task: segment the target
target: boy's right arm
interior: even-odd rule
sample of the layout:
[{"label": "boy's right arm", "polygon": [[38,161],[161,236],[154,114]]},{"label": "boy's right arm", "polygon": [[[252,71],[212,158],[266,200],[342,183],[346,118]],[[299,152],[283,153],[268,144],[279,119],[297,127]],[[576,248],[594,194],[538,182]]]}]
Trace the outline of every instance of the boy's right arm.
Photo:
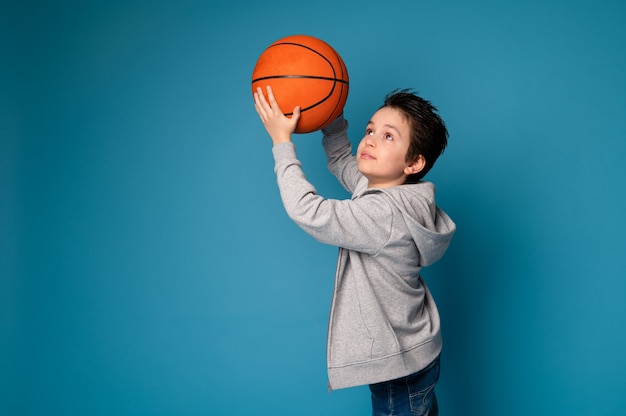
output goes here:
[{"label": "boy's right arm", "polygon": [[330,124],[322,130],[323,136],[322,142],[328,161],[328,169],[348,192],[353,194],[358,182],[363,176],[358,170],[355,157],[352,153],[352,147],[347,135],[348,123],[342,113]]}]

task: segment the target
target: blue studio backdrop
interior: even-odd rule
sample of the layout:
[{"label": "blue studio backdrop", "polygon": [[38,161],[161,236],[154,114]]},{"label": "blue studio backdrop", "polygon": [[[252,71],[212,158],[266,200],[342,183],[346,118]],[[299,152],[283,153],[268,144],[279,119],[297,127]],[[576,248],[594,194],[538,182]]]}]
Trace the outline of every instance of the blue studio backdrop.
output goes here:
[{"label": "blue studio backdrop", "polygon": [[[326,331],[337,249],[316,243],[286,217],[276,188],[270,142],[254,110],[250,89],[251,72],[260,53],[272,42],[290,34],[309,34],[328,41],[342,56],[350,72],[350,93],[345,110],[354,144],[385,94],[395,88],[414,88],[437,105],[450,130],[449,147],[428,177],[437,184],[439,205],[455,220],[459,229],[445,258],[423,273],[438,302],[443,324],[444,348],[438,394],[442,415],[623,415],[626,411],[626,275],[626,167],[626,2],[609,0],[336,2],[138,1],[33,1],[1,5],[0,131],[0,415],[369,415],[368,387],[327,392],[325,362]],[[318,132],[294,137],[305,172],[321,194],[334,198],[348,197],[326,170]]]}]

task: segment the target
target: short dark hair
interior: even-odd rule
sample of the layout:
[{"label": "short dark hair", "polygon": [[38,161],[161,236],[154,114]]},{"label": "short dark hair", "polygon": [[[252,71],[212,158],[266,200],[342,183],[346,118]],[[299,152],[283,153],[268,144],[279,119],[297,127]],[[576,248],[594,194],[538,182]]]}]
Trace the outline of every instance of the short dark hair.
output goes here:
[{"label": "short dark hair", "polygon": [[420,155],[425,159],[425,167],[419,172],[408,176],[405,183],[417,183],[430,171],[438,157],[443,153],[447,145],[448,133],[445,123],[438,114],[437,108],[428,101],[422,98],[410,89],[397,89],[387,94],[381,107],[390,107],[398,110],[408,119],[410,131],[410,142],[406,157],[407,162],[417,161]]}]

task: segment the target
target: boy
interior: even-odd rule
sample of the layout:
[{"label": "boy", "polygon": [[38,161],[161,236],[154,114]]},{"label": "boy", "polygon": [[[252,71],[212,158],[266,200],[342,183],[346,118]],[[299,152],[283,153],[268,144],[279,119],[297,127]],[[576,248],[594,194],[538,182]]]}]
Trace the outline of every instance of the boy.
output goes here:
[{"label": "boy", "polygon": [[327,354],[329,390],[369,384],[374,415],[436,415],[438,411],[434,388],[439,376],[439,359],[441,344],[439,315],[432,297],[420,274],[420,269],[437,261],[445,252],[455,231],[455,223],[435,205],[433,183],[421,181],[445,148],[448,134],[445,125],[429,102],[407,90],[397,91],[387,96],[383,104],[370,119],[354,156],[347,135],[348,125],[342,114],[323,130],[323,144],[328,160],[329,169],[352,195],[350,200],[323,199],[304,176],[290,139],[300,116],[300,108],[296,107],[291,118],[285,118],[269,86],[266,99],[260,87],[254,95],[255,108],[272,140],[278,186],[287,213],[301,228],[320,242],[339,246],[339,254],[329,324]]}]

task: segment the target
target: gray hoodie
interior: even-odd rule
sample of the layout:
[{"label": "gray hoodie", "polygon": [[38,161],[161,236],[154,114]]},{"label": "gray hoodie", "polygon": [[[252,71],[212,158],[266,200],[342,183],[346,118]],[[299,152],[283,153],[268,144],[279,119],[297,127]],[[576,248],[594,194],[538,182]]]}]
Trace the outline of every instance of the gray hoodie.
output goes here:
[{"label": "gray hoodie", "polygon": [[421,267],[430,265],[443,256],[455,231],[455,223],[435,204],[433,183],[407,184],[385,189],[367,188],[368,180],[358,171],[347,134],[348,124],[341,116],[324,130],[323,144],[328,158],[328,167],[353,198],[346,200],[324,199],[306,179],[296,156],[294,143],[282,143],[273,147],[276,174],[282,200],[289,217],[316,240],[340,247],[328,331],[327,360],[330,389],[338,389],[396,379],[419,371],[432,362],[441,352],[441,340],[439,314],[429,290],[420,275]]}]

